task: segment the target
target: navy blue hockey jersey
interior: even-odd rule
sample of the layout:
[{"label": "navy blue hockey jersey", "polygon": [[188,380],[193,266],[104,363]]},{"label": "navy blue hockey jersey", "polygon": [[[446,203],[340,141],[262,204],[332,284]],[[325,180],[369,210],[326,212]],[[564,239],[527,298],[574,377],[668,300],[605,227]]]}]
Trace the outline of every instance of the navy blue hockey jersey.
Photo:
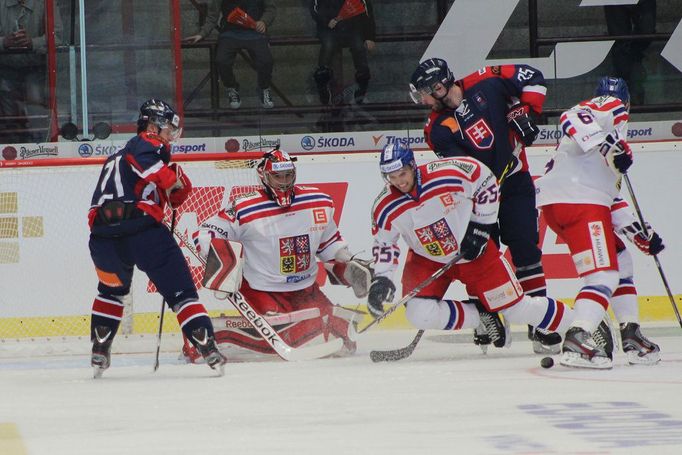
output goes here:
[{"label": "navy blue hockey jersey", "polygon": [[541,114],[546,92],[545,81],[541,72],[527,65],[504,65],[498,66],[486,67],[455,82],[463,91],[463,100],[459,107],[431,113],[424,129],[425,138],[430,147],[439,157],[460,156],[470,156],[476,158],[490,168],[498,179],[502,177],[508,165],[515,170],[523,168],[527,169],[525,154],[522,149],[515,157],[514,152],[517,141],[508,125],[506,116],[513,101],[518,100],[527,105],[537,114]]}]

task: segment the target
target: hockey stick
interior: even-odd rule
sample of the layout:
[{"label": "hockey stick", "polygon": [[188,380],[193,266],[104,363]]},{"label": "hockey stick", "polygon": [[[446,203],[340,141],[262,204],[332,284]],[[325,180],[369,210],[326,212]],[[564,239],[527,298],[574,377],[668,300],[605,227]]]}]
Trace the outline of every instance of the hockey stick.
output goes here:
[{"label": "hockey stick", "polygon": [[439,268],[402,298],[391,308],[376,318],[365,327],[358,331],[359,334],[363,333],[373,326],[382,321],[414,297],[423,289],[429,285],[452,267],[457,262],[462,259],[462,254],[460,253],[453,257],[450,261]]},{"label": "hockey stick", "polygon": [[[652,255],[661,278],[680,327],[682,328],[682,319],[681,317],[668,283],[657,255]],[[637,200],[634,193],[629,177],[626,173],[622,175],[635,209],[645,235],[648,237],[649,233]]]},{"label": "hockey stick", "polygon": [[385,361],[397,361],[408,357],[412,354],[424,333],[425,329],[419,329],[415,337],[410,344],[402,348],[391,350],[382,351],[374,350],[370,352],[370,358],[374,363]]},{"label": "hockey stick", "polygon": [[[159,366],[159,360],[161,341],[166,303],[165,296],[162,301],[160,312],[159,328],[157,338],[157,344],[155,357],[155,361],[153,369],[154,373],[158,370]],[[176,216],[176,210],[172,209],[172,214],[170,228],[171,232],[175,232]]]},{"label": "hockey stick", "polygon": [[[285,342],[266,320],[260,315],[252,307],[239,291],[233,293],[226,293],[227,299],[239,312],[256,330],[259,334],[282,359],[290,361],[313,360],[331,355],[339,351],[343,345],[343,341],[340,337],[325,343],[309,346],[295,348]],[[183,242],[189,251],[205,266],[206,262],[199,254],[187,237],[173,228],[172,232],[179,240]]]}]

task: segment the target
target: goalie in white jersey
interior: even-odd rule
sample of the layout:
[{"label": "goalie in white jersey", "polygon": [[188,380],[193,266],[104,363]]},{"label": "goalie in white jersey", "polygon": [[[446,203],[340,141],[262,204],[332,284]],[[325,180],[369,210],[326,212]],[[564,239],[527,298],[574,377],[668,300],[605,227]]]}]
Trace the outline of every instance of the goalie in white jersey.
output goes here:
[{"label": "goalie in white jersey", "polygon": [[619,198],[621,176],[632,164],[632,153],[626,141],[627,133],[629,94],[625,81],[619,78],[603,77],[599,82],[594,98],[580,103],[562,114],[561,125],[564,133],[553,159],[548,163],[546,174],[536,181],[538,203],[548,224],[568,245],[577,271],[584,283],[575,301],[575,319],[564,340],[561,363],[567,366],[594,368],[612,368],[612,356],[599,336],[591,336],[606,313],[610,302],[619,321],[623,347],[631,363],[656,363],[660,358],[658,346],[643,337],[639,329],[636,293],[632,277],[633,271],[629,254],[615,232],[625,235],[646,254],[656,254],[664,248],[660,237],[649,228],[647,237],[642,227],[627,210],[627,204]]},{"label": "goalie in white jersey", "polygon": [[[395,289],[392,277],[398,265],[399,251],[398,241],[401,236],[409,247],[402,277],[402,290],[404,296],[460,253],[463,258],[409,301],[406,308],[407,319],[418,329],[456,330],[466,328],[477,328],[481,322],[493,340],[499,339],[496,326],[491,324],[491,313],[500,312],[509,323],[527,324],[554,332],[564,332],[572,321],[572,309],[551,297],[532,297],[525,295],[514,273],[490,237],[491,228],[497,220],[499,203],[499,187],[493,173],[478,160],[468,157],[441,159],[417,167],[412,151],[404,144],[396,142],[385,147],[381,153],[380,167],[387,184],[376,200],[372,212],[372,228],[375,239],[375,275],[368,297],[368,308],[373,316],[378,317],[383,313],[383,302],[392,300]],[[449,286],[455,280],[461,281],[476,305],[443,298]]]},{"label": "goalie in white jersey", "polygon": [[[301,346],[315,339],[326,340],[331,336],[343,338],[345,352],[353,352],[355,348],[353,321],[357,313],[333,305],[320,289],[316,281],[318,270],[316,258],[329,265],[330,281],[336,280],[351,286],[358,297],[366,297],[371,279],[370,263],[353,258],[334,221],[334,203],[331,196],[316,188],[295,184],[296,176],[295,158],[280,149],[265,154],[257,169],[262,185],[230,199],[226,207],[203,223],[199,231],[193,236],[200,254],[206,256],[211,239],[222,238],[240,242],[244,252],[243,279],[239,291],[258,313],[268,318],[283,339],[293,347]],[[271,347],[254,331],[248,327],[229,327],[224,331],[216,324],[216,342],[231,343],[247,349],[265,353],[273,353]]]}]

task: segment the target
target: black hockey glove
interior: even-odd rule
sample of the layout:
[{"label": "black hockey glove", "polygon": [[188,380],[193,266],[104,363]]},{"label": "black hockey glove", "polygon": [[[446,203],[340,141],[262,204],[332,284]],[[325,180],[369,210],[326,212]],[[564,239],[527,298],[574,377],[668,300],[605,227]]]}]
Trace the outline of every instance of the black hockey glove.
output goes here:
[{"label": "black hockey glove", "polygon": [[662,238],[654,231],[648,223],[646,223],[646,230],[647,234],[646,235],[640,221],[636,221],[619,231],[623,234],[645,254],[648,255],[658,255],[665,247]]},{"label": "black hockey glove", "polygon": [[368,298],[368,309],[371,315],[375,318],[380,317],[384,312],[383,302],[392,302],[396,288],[394,284],[388,277],[378,276],[373,281],[370,287]]},{"label": "black hockey glove", "polygon": [[617,133],[608,133],[599,148],[601,154],[606,158],[610,166],[618,172],[622,174],[626,173],[629,168],[633,163],[633,157],[632,152],[627,142],[619,137]]},{"label": "black hockey glove", "polygon": [[471,261],[480,256],[485,250],[486,244],[490,238],[490,234],[494,225],[490,224],[483,224],[470,221],[466,233],[460,245],[460,251],[464,259]]},{"label": "black hockey glove", "polygon": [[527,105],[521,104],[517,104],[512,106],[507,114],[507,119],[509,127],[514,131],[522,142],[527,146],[531,146],[539,134],[540,131],[534,120],[530,116],[530,107]]}]

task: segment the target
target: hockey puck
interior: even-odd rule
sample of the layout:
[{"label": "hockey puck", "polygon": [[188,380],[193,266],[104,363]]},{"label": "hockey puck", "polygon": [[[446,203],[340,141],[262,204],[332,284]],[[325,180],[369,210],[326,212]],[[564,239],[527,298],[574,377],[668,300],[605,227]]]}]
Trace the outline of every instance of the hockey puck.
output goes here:
[{"label": "hockey puck", "polygon": [[543,368],[549,368],[553,367],[554,363],[553,359],[550,357],[543,357],[540,363]]}]

